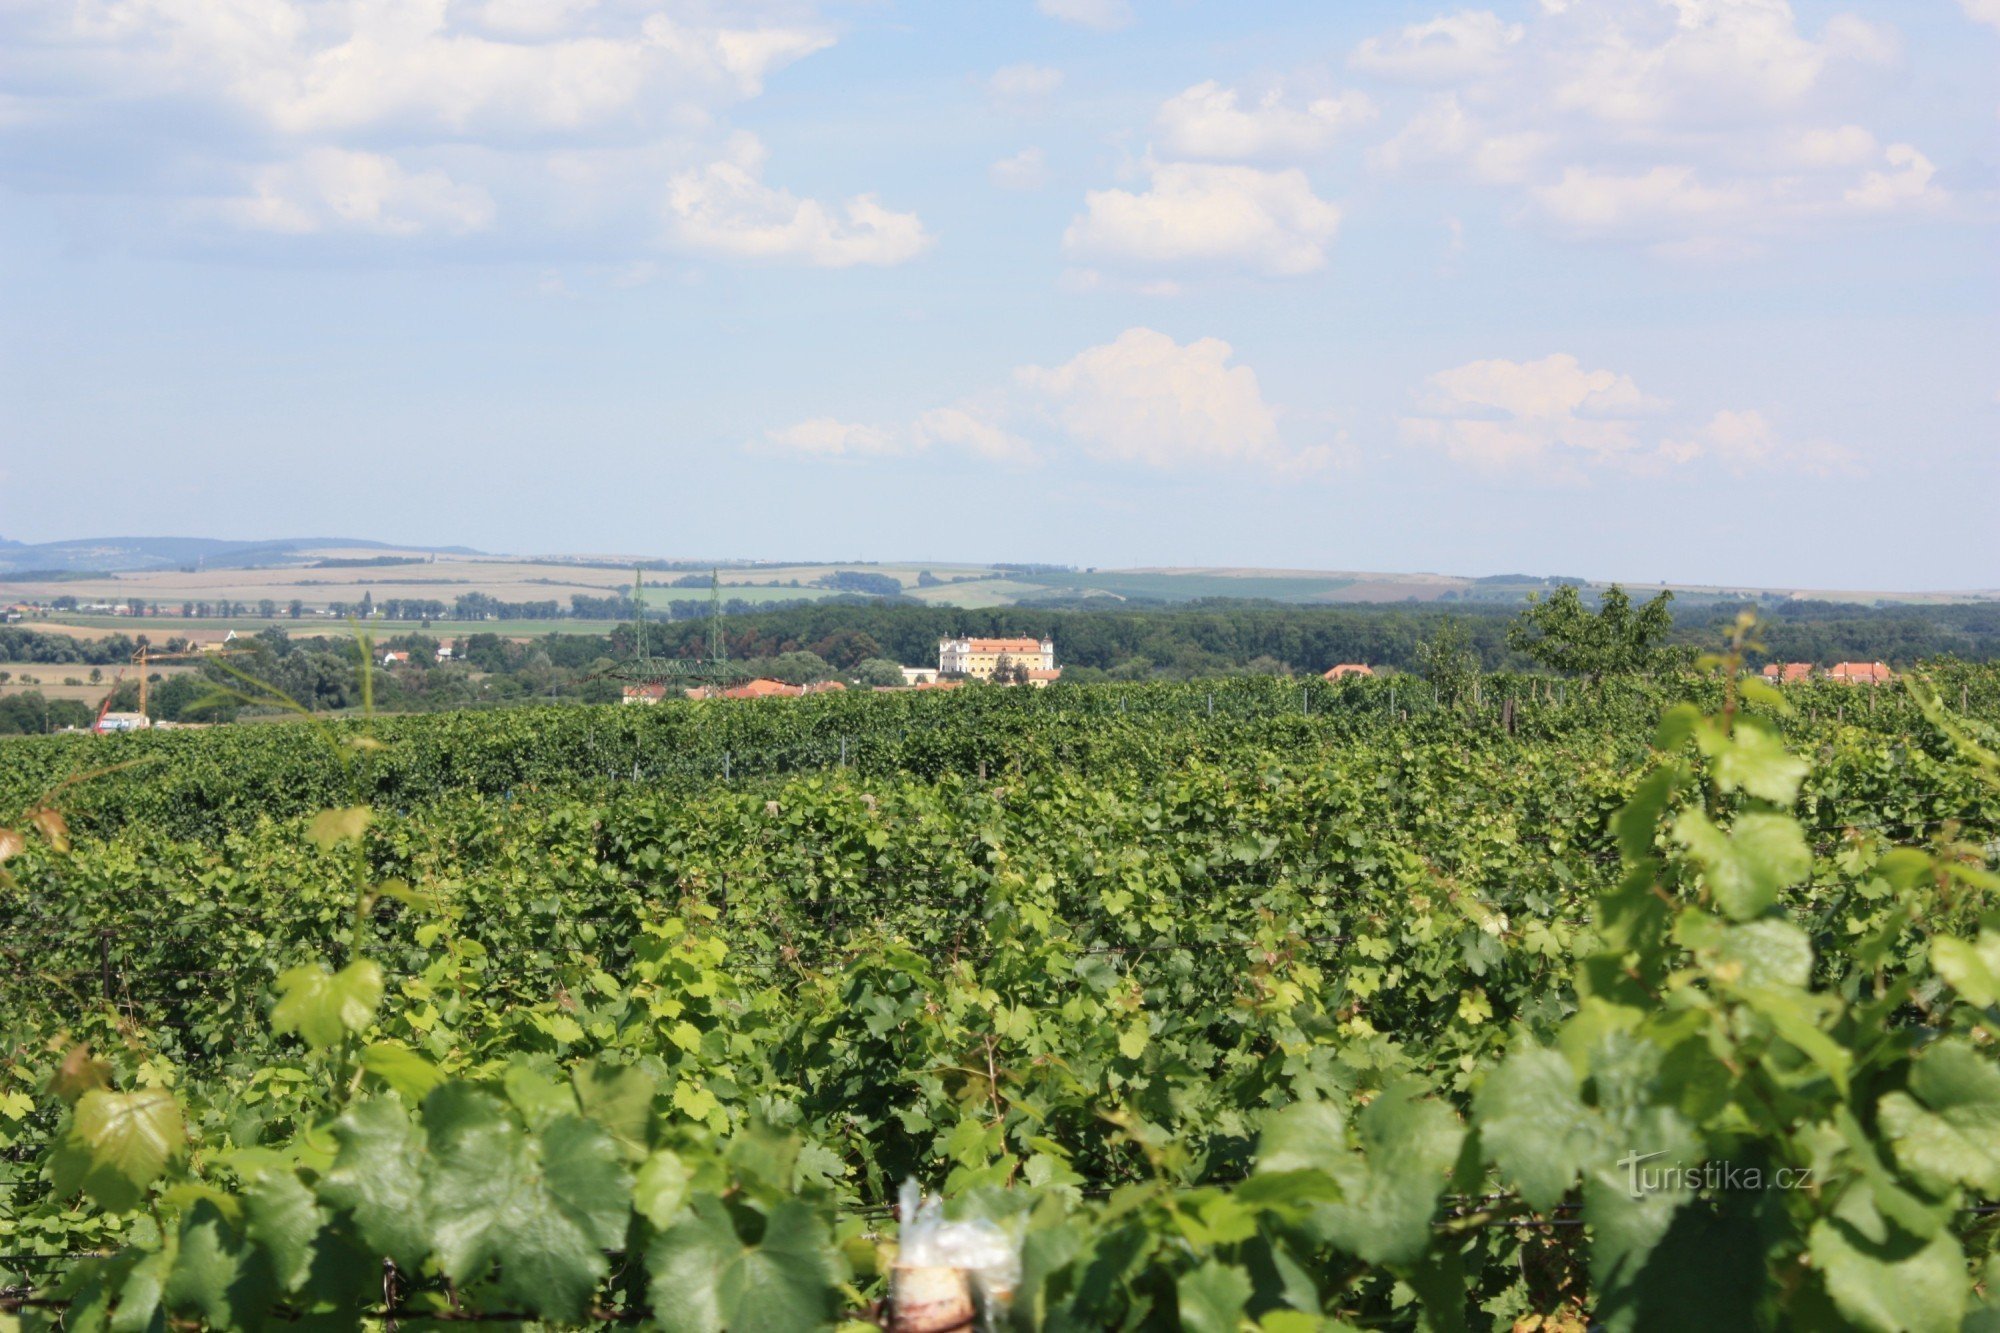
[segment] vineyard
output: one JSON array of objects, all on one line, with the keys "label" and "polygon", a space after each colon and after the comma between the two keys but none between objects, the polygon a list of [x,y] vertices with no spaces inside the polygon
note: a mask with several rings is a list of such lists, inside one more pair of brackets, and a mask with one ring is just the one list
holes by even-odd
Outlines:
[{"label": "vineyard", "polygon": [[[290,1328],[524,1323],[702,1330],[929,1328],[908,1296],[916,1229],[967,1240],[981,1323],[1014,1329],[2000,1329],[2000,1072],[1991,1045],[2000,1010],[2000,668],[1944,663],[1893,688],[1763,685],[1730,654],[1687,676],[1588,682],[1491,675],[1457,698],[1410,677],[835,695],[752,703],[563,708],[0,742],[0,1329]],[[897,1211],[907,1181],[943,1199],[944,1228]]]}]

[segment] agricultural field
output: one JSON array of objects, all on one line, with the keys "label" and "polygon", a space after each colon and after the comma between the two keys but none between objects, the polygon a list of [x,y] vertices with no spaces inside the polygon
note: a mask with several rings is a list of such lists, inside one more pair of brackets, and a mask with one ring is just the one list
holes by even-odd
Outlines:
[{"label": "agricultural field", "polygon": [[989,1326],[1020,1329],[1986,1328],[2000,1176],[2000,1074],[1990,1048],[2000,997],[2000,669],[1943,664],[1892,689],[1767,685],[1719,670],[1650,680],[1488,676],[1470,697],[1439,698],[1420,680],[1200,682],[457,713],[287,727],[0,741],[0,1305],[28,1328],[332,1327],[473,1320],[686,1330],[916,1327],[889,1296],[931,1224],[897,1216],[904,1183],[938,1195]]},{"label": "agricultural field", "polygon": [[[262,565],[150,565],[121,571],[77,568],[49,577],[0,569],[0,604],[74,598],[77,608],[34,623],[49,630],[152,632],[152,620],[90,614],[87,608],[142,601],[157,608],[178,632],[201,636],[277,625],[288,628],[333,623],[317,613],[330,606],[355,607],[363,600],[437,602],[449,610],[460,598],[477,595],[517,609],[536,603],[552,604],[561,618],[509,618],[503,633],[529,635],[579,629],[594,621],[570,619],[573,597],[616,600],[630,593],[636,556],[492,556],[456,551],[286,544]],[[1531,593],[1547,593],[1557,581],[1524,575],[1475,578],[1447,574],[1221,568],[1064,569],[908,561],[792,564],[719,561],[714,565],[725,599],[751,604],[817,601],[843,595],[902,595],[933,606],[980,609],[1050,602],[1167,605],[1211,598],[1260,599],[1296,605],[1406,603],[1517,605]],[[1677,589],[1685,604],[1700,606],[1735,598],[1771,601],[1800,598],[1859,604],[1940,605],[1995,601],[2000,592],[1831,591],[1687,586]],[[646,601],[653,607],[708,598],[710,565],[695,563],[644,572]],[[240,605],[237,617],[181,616],[183,605],[211,608],[223,600]],[[285,612],[296,599],[309,613],[296,621]],[[278,611],[274,618],[254,615],[266,601]],[[493,620],[449,623],[455,632],[469,622],[492,630]]]}]

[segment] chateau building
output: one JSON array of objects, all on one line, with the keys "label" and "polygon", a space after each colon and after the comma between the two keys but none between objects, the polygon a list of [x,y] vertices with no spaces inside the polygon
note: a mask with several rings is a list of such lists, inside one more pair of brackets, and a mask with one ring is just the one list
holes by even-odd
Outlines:
[{"label": "chateau building", "polygon": [[1010,666],[1018,666],[1032,672],[1056,673],[1053,639],[1015,638],[972,638],[940,639],[938,673],[945,676],[963,676],[990,681],[1004,657]]}]

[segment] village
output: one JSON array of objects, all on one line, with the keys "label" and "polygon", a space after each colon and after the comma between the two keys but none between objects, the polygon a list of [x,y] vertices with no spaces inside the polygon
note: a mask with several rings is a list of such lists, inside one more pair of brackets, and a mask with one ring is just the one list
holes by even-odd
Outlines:
[{"label": "village", "polygon": [[[880,693],[906,689],[951,689],[968,682],[1043,688],[1061,678],[1052,638],[1025,638],[946,637],[939,640],[937,666],[903,666],[903,684],[869,686]],[[840,681],[832,680],[794,684],[770,678],[758,678],[732,685],[713,684],[683,687],[679,692],[689,699],[794,697],[848,688]],[[642,681],[623,687],[622,703],[643,705],[660,703],[669,696],[670,686],[663,681]]]}]

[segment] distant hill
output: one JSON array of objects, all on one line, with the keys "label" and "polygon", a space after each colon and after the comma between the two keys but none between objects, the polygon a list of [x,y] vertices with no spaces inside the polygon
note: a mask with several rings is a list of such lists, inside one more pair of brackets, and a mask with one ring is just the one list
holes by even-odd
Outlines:
[{"label": "distant hill", "polygon": [[[133,597],[174,606],[186,602],[298,600],[314,608],[361,599],[435,600],[450,604],[473,592],[529,610],[516,618],[551,619],[569,613],[573,598],[617,600],[636,565],[646,570],[647,600],[656,606],[705,602],[710,571],[717,571],[724,600],[741,604],[794,603],[857,595],[893,597],[932,606],[965,608],[1118,609],[1254,601],[1293,605],[1422,604],[1517,607],[1526,599],[1571,584],[1592,595],[1607,581],[1568,574],[1507,573],[1481,576],[1426,572],[1220,567],[1082,568],[1042,563],[957,563],[946,561],[784,561],[593,554],[498,556],[456,547],[425,547],[349,538],[294,538],[248,541],[179,537],[102,537],[36,544],[0,541],[0,572],[7,598],[119,603]],[[1682,610],[1750,601],[1772,608],[1803,602],[1861,605],[1994,603],[2000,590],[1944,592],[1675,584]],[[1647,597],[1665,585],[1631,583],[1634,596]]]},{"label": "distant hill", "polygon": [[66,573],[101,573],[179,568],[198,565],[204,568],[236,569],[307,562],[305,553],[337,549],[397,550],[417,549],[462,555],[477,554],[463,547],[407,548],[376,541],[345,538],[300,538],[254,541],[177,537],[101,537],[35,544],[0,539],[0,575],[29,572]]}]

